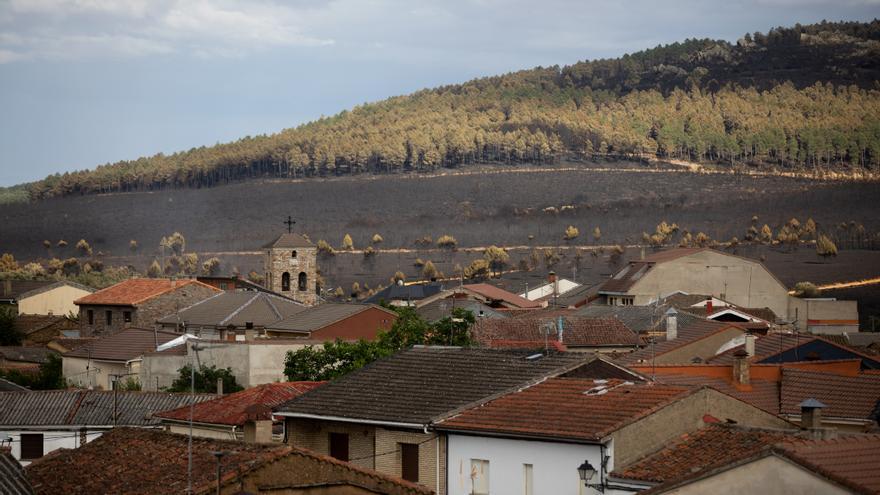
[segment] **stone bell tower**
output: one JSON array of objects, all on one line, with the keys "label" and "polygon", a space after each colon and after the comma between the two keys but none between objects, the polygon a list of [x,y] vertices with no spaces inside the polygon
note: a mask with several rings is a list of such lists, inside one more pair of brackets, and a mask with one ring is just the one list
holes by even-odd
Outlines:
[{"label": "stone bell tower", "polygon": [[291,232],[291,227],[294,222],[288,218],[287,224],[289,232],[280,236],[272,242],[264,246],[264,264],[265,286],[271,290],[291,298],[306,305],[314,305],[318,302],[317,285],[317,248],[306,236]]}]

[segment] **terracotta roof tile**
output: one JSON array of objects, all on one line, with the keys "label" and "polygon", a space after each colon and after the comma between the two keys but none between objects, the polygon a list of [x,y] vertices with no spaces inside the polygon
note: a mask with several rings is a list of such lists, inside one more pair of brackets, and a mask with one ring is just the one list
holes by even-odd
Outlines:
[{"label": "terracotta roof tile", "polygon": [[[261,385],[198,404],[193,408],[193,420],[198,423],[232,425],[244,425],[248,417],[247,409],[252,406],[264,406],[270,414],[272,408],[290,400],[325,383],[326,382],[282,382]],[[190,417],[190,406],[184,406],[180,408],[157,413],[155,417],[181,421],[188,421]]]},{"label": "terracotta roof tile", "polygon": [[124,305],[133,306],[186,285],[197,284],[217,292],[221,292],[219,289],[195,280],[189,279],[180,280],[135,278],[124,281],[91,294],[73,302],[79,305],[89,304],[98,305]]},{"label": "terracotta roof tile", "polygon": [[665,340],[656,344],[652,347],[648,346],[636,352],[624,355],[621,359],[621,362],[630,364],[645,361],[650,361],[652,356],[658,356],[693,343],[730,328],[739,328],[738,326],[728,323],[705,320],[697,320],[686,326],[678,328],[677,337],[672,340]]},{"label": "terracotta roof tile", "polygon": [[685,387],[651,384],[636,384],[619,380],[594,380],[567,378],[552,378],[520,391],[507,394],[484,404],[466,410],[439,423],[438,429],[457,431],[475,431],[541,438],[559,438],[595,441],[624,426],[689,393],[690,389]]},{"label": "terracotta roof tile", "polygon": [[[36,494],[119,493],[134,494],[183,493],[187,486],[187,436],[146,429],[116,428],[96,439],[76,449],[61,449],[46,455],[25,468]],[[429,489],[406,481],[283,444],[257,444],[200,438],[192,438],[193,492],[199,494],[211,494],[216,490],[216,460],[211,451],[226,451],[221,464],[221,482],[225,485],[234,484],[244,475],[269,463],[284,460],[289,463],[286,473],[305,484],[317,484],[337,482],[350,482],[358,486],[366,486],[376,493],[409,494],[432,493]]]},{"label": "terracotta roof tile", "polygon": [[843,481],[865,493],[880,493],[880,435],[852,435],[829,440],[816,440],[804,442],[786,442],[780,446],[789,456],[810,466],[814,466],[824,475]]},{"label": "terracotta roof tile", "polygon": [[770,413],[776,415],[780,413],[780,383],[770,380],[752,379],[748,387],[737,387],[729,380],[717,377],[683,374],[663,374],[656,376],[656,381],[666,384],[682,386],[708,386],[721,392],[741,400]]},{"label": "terracotta roof tile", "polygon": [[800,414],[800,402],[809,398],[815,398],[827,406],[822,412],[822,417],[837,417],[880,420],[880,375],[843,376],[830,373],[783,368],[782,373],[781,404],[781,414]]},{"label": "terracotta roof tile", "polygon": [[[621,322],[615,318],[594,318],[571,316],[561,317],[563,323],[562,342],[566,347],[579,346],[595,347],[608,346],[637,346],[639,342],[638,336]],[[501,341],[527,341],[540,342],[542,347],[546,336],[549,341],[558,341],[558,334],[556,328],[559,318],[550,317],[524,316],[525,317],[502,319],[487,319],[474,326],[472,331],[476,340],[482,344],[491,347],[498,347],[492,342]]]},{"label": "terracotta roof tile", "polygon": [[794,433],[772,430],[751,429],[719,424],[713,424],[690,434],[684,434],[679,442],[621,469],[614,472],[612,476],[634,480],[653,482],[665,482],[685,477],[695,473],[722,466],[741,458],[746,457],[785,439],[794,438]]},{"label": "terracotta roof tile", "polygon": [[531,301],[518,295],[485,283],[473,284],[465,285],[464,289],[469,290],[489,299],[500,301],[518,308],[538,308],[542,307],[542,303],[535,301]]}]

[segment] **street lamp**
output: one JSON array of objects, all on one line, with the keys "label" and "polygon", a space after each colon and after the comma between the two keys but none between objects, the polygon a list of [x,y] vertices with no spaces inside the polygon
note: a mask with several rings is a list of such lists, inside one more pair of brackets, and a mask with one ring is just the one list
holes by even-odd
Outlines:
[{"label": "street lamp", "polygon": [[587,488],[592,488],[604,493],[605,487],[601,480],[598,484],[590,482],[597,476],[597,470],[591,465],[589,461],[586,460],[577,468],[580,478]]}]

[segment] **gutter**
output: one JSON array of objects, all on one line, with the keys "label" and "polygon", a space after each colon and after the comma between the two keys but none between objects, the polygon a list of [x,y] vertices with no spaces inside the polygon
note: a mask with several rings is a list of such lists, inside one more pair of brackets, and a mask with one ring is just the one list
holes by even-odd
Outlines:
[{"label": "gutter", "polygon": [[422,430],[428,427],[423,424],[399,422],[353,418],[312,414],[289,412],[274,412],[273,416],[304,419],[313,419],[329,421],[387,426],[411,429]]},{"label": "gutter", "polygon": [[550,435],[532,435],[520,433],[516,433],[494,432],[478,430],[463,430],[434,426],[434,431],[441,432],[447,434],[454,434],[466,436],[488,437],[532,441],[550,441],[569,444],[592,445],[602,445],[605,443],[600,439],[580,439],[554,436]]}]

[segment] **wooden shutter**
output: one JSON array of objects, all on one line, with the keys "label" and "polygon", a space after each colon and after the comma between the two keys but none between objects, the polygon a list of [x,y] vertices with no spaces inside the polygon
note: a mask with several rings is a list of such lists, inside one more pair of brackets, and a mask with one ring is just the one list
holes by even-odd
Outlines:
[{"label": "wooden shutter", "polygon": [[42,457],[44,451],[43,438],[43,434],[23,433],[20,435],[21,445],[21,459],[36,459]]},{"label": "wooden shutter", "polygon": [[343,461],[349,461],[349,435],[344,433],[329,433],[329,452],[330,456]]},{"label": "wooden shutter", "polygon": [[401,477],[406,480],[413,482],[419,482],[419,448],[418,444],[414,444],[400,443],[401,459]]}]

